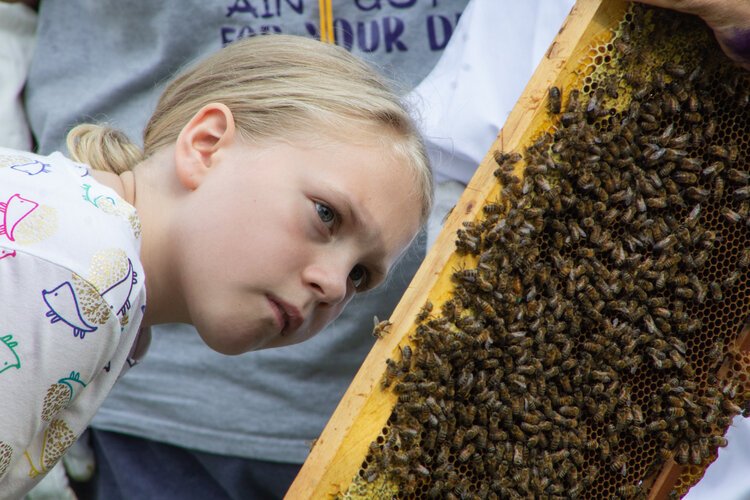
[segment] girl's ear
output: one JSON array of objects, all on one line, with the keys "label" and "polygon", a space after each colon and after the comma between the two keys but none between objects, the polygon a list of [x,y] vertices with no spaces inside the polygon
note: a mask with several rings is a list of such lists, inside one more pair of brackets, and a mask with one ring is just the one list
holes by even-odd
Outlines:
[{"label": "girl's ear", "polygon": [[180,182],[185,188],[192,190],[196,189],[203,179],[208,170],[212,166],[214,154],[226,146],[232,143],[235,137],[235,123],[232,113],[226,105],[219,103],[210,103],[201,108],[182,129],[175,144],[175,167],[177,176]]}]

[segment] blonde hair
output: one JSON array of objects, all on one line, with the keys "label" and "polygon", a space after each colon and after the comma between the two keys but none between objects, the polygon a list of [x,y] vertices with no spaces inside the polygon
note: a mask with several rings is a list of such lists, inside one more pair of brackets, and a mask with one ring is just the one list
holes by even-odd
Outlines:
[{"label": "blonde hair", "polygon": [[[342,48],[303,37],[275,34],[253,37],[233,43],[179,75],[165,89],[144,131],[144,149],[142,153],[124,134],[107,127],[88,124],[78,125],[68,134],[67,143],[70,154],[77,161],[88,163],[93,168],[118,173],[131,168],[163,147],[174,143],[183,127],[205,105],[214,102],[224,103],[232,112],[237,130],[248,141],[263,141],[328,131],[328,136],[349,142],[351,135],[365,138],[388,148],[412,170],[416,187],[422,202],[422,223],[426,221],[432,206],[433,182],[423,142],[406,109],[382,78],[363,62]],[[353,129],[362,134],[351,134]]]}]

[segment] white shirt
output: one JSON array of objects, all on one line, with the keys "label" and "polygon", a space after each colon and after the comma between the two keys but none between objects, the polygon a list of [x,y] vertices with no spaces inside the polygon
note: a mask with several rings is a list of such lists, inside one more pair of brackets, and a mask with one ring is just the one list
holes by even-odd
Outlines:
[{"label": "white shirt", "polygon": [[0,393],[3,399],[0,409],[0,490],[2,498],[16,498],[32,487],[56,462],[82,432],[124,369],[134,363],[130,356],[145,308],[145,278],[139,258],[140,224],[134,208],[91,177],[86,166],[72,162],[58,153],[46,157],[0,147]]}]

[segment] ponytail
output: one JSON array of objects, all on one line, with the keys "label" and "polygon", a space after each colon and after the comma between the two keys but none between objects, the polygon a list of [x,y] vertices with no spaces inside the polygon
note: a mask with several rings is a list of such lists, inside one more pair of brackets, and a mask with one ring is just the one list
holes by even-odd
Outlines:
[{"label": "ponytail", "polygon": [[105,171],[117,174],[130,170],[143,159],[143,152],[123,133],[110,127],[91,124],[82,124],[73,128],[67,135],[66,143],[70,155],[73,160],[86,164],[95,170]]}]

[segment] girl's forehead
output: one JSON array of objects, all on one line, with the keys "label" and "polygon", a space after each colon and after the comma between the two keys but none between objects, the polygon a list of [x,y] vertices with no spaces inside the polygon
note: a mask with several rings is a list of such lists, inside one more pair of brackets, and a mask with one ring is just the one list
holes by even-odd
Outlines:
[{"label": "girl's forehead", "polygon": [[399,248],[405,239],[407,244],[419,228],[421,220],[421,201],[415,179],[409,167],[395,155],[385,153],[380,146],[342,145],[328,156],[322,151],[323,164],[320,170],[310,170],[306,173],[311,182],[315,183],[341,205],[340,209],[349,214],[364,238],[382,239],[385,247],[392,247],[395,242]]}]

